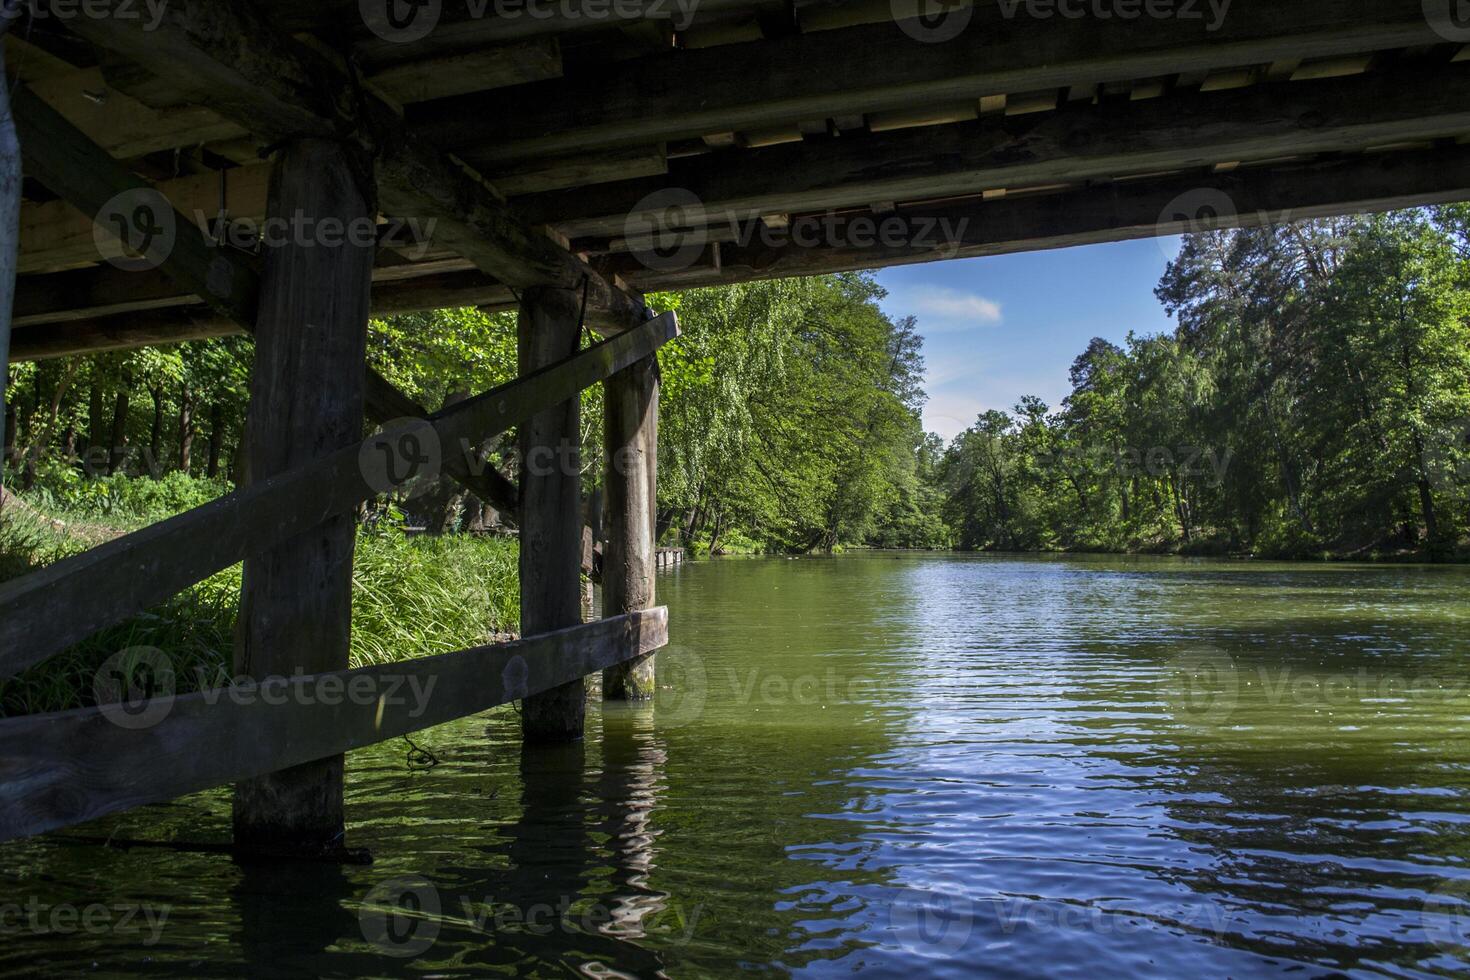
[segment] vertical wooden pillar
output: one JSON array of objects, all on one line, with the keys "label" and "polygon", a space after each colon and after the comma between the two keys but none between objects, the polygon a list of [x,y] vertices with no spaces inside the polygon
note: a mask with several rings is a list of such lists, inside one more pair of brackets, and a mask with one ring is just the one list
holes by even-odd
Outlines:
[{"label": "vertical wooden pillar", "polygon": [[[521,630],[524,637],[580,624],[582,532],[579,471],[580,461],[579,399],[574,398],[535,416],[519,430],[519,449],[522,461],[519,568],[521,592]],[[572,356],[579,349],[579,300],[571,289],[531,288],[522,293],[518,326],[518,362],[523,375]],[[574,741],[583,735],[586,687],[580,679],[522,701],[522,737],[528,742],[552,743]]]},{"label": "vertical wooden pillar", "polygon": [[[605,448],[607,468],[606,491],[608,502],[607,542],[603,565],[604,616],[611,617],[653,606],[655,600],[657,444],[659,381],[656,357],[651,356],[609,378],[605,384]],[[655,690],[655,655],[650,654],[603,671],[604,700],[639,700],[652,698]]]},{"label": "vertical wooden pillar", "polygon": [[[13,304],[18,266],[22,188],[22,165],[21,150],[10,105],[8,87],[0,84],[0,425],[10,425],[10,408],[5,398],[8,381],[8,366]],[[14,17],[2,17],[0,21],[0,41],[8,30]],[[6,460],[0,457],[0,508],[4,504],[3,469]],[[5,78],[6,66],[3,49],[0,49],[0,80]]]},{"label": "vertical wooden pillar", "polygon": [[[334,141],[303,137],[282,148],[271,178],[265,260],[257,322],[247,436],[246,481],[259,480],[361,440],[363,429],[363,367],[375,247],[341,231],[374,220],[375,209],[356,180],[344,145]],[[253,677],[336,670],[348,666],[355,522],[347,513],[246,561],[235,653],[236,673]],[[333,853],[341,848],[343,831],[343,760],[340,755],[238,783],[234,799],[234,842],[243,851],[281,855]]]}]

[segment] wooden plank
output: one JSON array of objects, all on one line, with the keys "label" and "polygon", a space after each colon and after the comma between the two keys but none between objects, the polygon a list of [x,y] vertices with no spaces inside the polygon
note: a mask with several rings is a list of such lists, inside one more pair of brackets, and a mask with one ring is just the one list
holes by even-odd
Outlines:
[{"label": "wooden plank", "polygon": [[559,77],[563,71],[559,41],[554,38],[534,38],[517,42],[421,60],[405,62],[384,68],[369,75],[369,80],[385,94],[400,104],[413,103]]},{"label": "wooden plank", "polygon": [[587,290],[590,317],[606,330],[626,329],[645,317],[644,304],[515,215],[494,189],[463,169],[456,161],[404,130],[393,107],[360,89],[336,64],[281,32],[266,14],[245,0],[185,0],[169,4],[155,29],[145,29],[141,22],[108,15],[134,0],[93,0],[98,16],[75,19],[71,28],[90,41],[126,57],[177,86],[187,97],[250,129],[267,144],[312,135],[333,139],[350,132],[372,156],[382,211],[436,222],[435,241],[458,251],[484,271],[517,288],[546,284]]},{"label": "wooden plank", "polygon": [[[124,254],[120,245],[100,252],[94,224],[95,211],[84,212],[66,200],[41,203],[27,202],[22,211],[22,274],[41,273],[87,265],[108,258],[116,258]],[[217,173],[195,175],[158,182],[153,188],[194,224],[201,214],[212,221],[226,202],[231,218],[258,221],[264,216],[269,173],[269,166],[249,166],[229,170],[222,176]]]},{"label": "wooden plank", "polygon": [[[443,455],[444,472],[484,502],[490,504],[512,524],[518,524],[519,492],[518,487],[487,461],[474,462],[466,452],[452,451]],[[375,423],[382,424],[404,419],[427,419],[432,413],[386,381],[381,375],[369,370],[366,376],[365,399],[368,415]]]},{"label": "wooden plank", "polygon": [[772,211],[812,211],[861,205],[874,200],[924,200],[985,190],[1196,167],[1220,161],[1261,160],[1289,153],[1339,152],[1386,142],[1435,138],[1470,131],[1470,66],[1445,66],[1310,83],[1281,83],[1225,93],[1176,95],[1167,99],[1074,106],[1048,116],[1011,119],[985,117],[975,122],[910,132],[849,136],[731,156],[717,155],[673,161],[669,176],[524,197],[515,203],[530,220],[552,224],[571,236],[620,235],[647,196],[670,186],[685,189],[702,203],[683,207],[681,220],[725,224]]},{"label": "wooden plank", "polygon": [[466,147],[502,162],[752,129],[779,122],[965,101],[999,93],[1062,88],[1078,82],[1104,82],[1270,62],[1285,57],[1325,57],[1433,42],[1436,37],[1424,16],[1421,0],[1322,0],[1310,4],[1260,0],[1235,0],[1226,17],[1072,19],[1007,16],[1005,5],[976,4],[972,22],[952,40],[926,45],[904,31],[907,24],[883,23],[698,51],[677,51],[641,61],[639,71],[621,75],[565,78],[505,90],[491,103],[469,97],[429,103],[410,113],[410,120],[425,138],[454,151]]},{"label": "wooden plank", "polygon": [[27,88],[14,92],[14,110],[28,172],[84,213],[96,215],[99,225],[117,233],[126,230],[127,243],[156,266],[162,266],[181,287],[205,299],[222,314],[247,322],[253,319],[258,282],[253,269],[233,252],[211,246],[197,227],[180,217],[168,200],[122,165],[105,154],[79,130]]},{"label": "wooden plank", "polygon": [[225,120],[209,110],[191,106],[153,108],[110,85],[101,67],[92,67],[33,82],[28,88],[115,158],[126,159],[162,150],[242,137],[247,131],[236,123]]},{"label": "wooden plank", "polygon": [[370,745],[518,700],[664,646],[667,641],[667,610],[659,608],[528,638],[511,644],[480,647],[426,658],[311,676],[281,677],[253,686],[247,684],[130,704],[0,720],[0,841],[25,837]]},{"label": "wooden plank", "polygon": [[[615,616],[651,607],[655,602],[657,457],[659,378],[657,359],[650,357],[609,378],[604,384],[604,438],[607,505],[609,520],[602,575],[604,616]],[[652,654],[631,660],[603,671],[603,695],[605,700],[646,700],[655,696],[655,662]]]},{"label": "wooden plank", "polygon": [[[248,326],[213,312],[192,296],[184,295],[165,276],[108,269],[89,269],[21,279],[17,299],[17,345],[13,359],[24,361],[126,349],[248,333]],[[372,315],[379,316],[448,308],[479,307],[494,310],[511,308],[515,300],[510,289],[475,270],[380,283],[374,286]],[[112,295],[113,306],[89,308],[115,282],[125,288]],[[71,301],[63,299],[67,285],[78,287]]]},{"label": "wooden plank", "polygon": [[[359,444],[363,429],[364,367],[375,237],[362,244],[347,236],[332,245],[294,237],[267,248],[260,288],[247,427],[245,489]],[[343,670],[349,663],[356,514],[339,512],[245,558],[233,667],[238,675],[252,678]],[[234,842],[239,849],[317,854],[339,849],[345,829],[343,809],[343,756],[336,755],[236,783],[233,812]],[[340,141],[310,138],[287,142],[277,154],[267,214],[277,220],[338,221],[342,227],[371,226],[377,214],[356,181],[359,163]]]},{"label": "wooden plank", "polygon": [[[527,167],[493,170],[491,178],[495,187],[502,193],[513,196],[531,192],[598,184],[664,174],[668,169],[667,156],[663,145],[649,147],[639,147],[601,153],[589,156],[581,155],[536,161]],[[479,165],[472,155],[466,158],[471,165]]]},{"label": "wooden plank", "polygon": [[[580,483],[580,398],[572,397],[543,409],[518,428],[521,471],[519,572],[521,629],[532,634],[569,627],[581,621],[581,561],[582,527]],[[578,296],[569,290],[537,288],[523,293],[517,331],[519,371],[528,377],[576,351],[581,339]],[[523,701],[521,716],[523,737],[528,743],[560,743],[579,739],[583,734],[586,688],[580,678]]]},{"label": "wooden plank", "polygon": [[681,289],[713,284],[810,275],[923,262],[1014,253],[1177,234],[1190,228],[1184,221],[1166,219],[1174,210],[1229,204],[1231,210],[1218,222],[1201,217],[1193,227],[1253,227],[1266,223],[1399,209],[1470,200],[1470,146],[1394,154],[1376,154],[1290,167],[1259,167],[1124,182],[1057,194],[1005,198],[977,203],[957,202],[901,206],[895,214],[867,220],[900,220],[893,245],[856,238],[846,223],[863,219],[863,215],[845,216],[824,235],[835,244],[811,249],[792,242],[723,246],[721,270],[702,267],[673,272],[644,271],[633,256],[621,256],[607,264],[647,289]]},{"label": "wooden plank", "polygon": [[299,533],[425,471],[429,463],[397,455],[418,447],[458,447],[460,438],[476,442],[509,429],[646,356],[679,333],[676,316],[666,313],[566,360],[430,416],[428,423],[400,425],[310,464],[253,484],[196,509],[0,585],[0,676],[8,676],[50,656],[103,627],[148,608],[214,572]]}]

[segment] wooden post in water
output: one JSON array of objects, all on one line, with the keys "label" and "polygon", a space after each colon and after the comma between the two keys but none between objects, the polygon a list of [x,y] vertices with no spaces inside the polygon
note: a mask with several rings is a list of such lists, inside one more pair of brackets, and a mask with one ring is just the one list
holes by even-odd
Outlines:
[{"label": "wooden post in water", "polygon": [[[527,637],[581,623],[582,528],[579,469],[580,463],[579,401],[576,397],[537,415],[519,428],[519,448],[522,460],[519,570],[521,591],[521,632]],[[518,360],[521,375],[567,359],[578,351],[580,339],[578,294],[566,289],[535,287],[522,292],[518,328]],[[521,713],[523,737],[527,743],[570,742],[583,736],[586,684],[580,679],[523,700]]]},{"label": "wooden post in water", "polygon": [[[304,137],[287,143],[280,151],[271,180],[268,215],[275,221],[267,240],[257,323],[247,438],[247,481],[257,481],[358,442],[362,436],[365,343],[375,246],[340,231],[375,219],[375,204],[366,199],[342,142]],[[236,673],[256,677],[339,670],[348,665],[355,526],[350,512],[246,560],[235,652]],[[343,757],[337,756],[237,783],[234,798],[234,833],[237,849],[269,855],[322,855],[341,851],[343,831]]]},{"label": "wooden post in water", "polygon": [[[609,518],[603,568],[604,616],[614,616],[654,605],[657,552],[655,541],[659,380],[656,356],[651,356],[612,376],[605,383],[605,448],[607,468],[606,488]],[[641,700],[653,697],[655,690],[655,657],[648,655],[603,671],[604,700]]]}]

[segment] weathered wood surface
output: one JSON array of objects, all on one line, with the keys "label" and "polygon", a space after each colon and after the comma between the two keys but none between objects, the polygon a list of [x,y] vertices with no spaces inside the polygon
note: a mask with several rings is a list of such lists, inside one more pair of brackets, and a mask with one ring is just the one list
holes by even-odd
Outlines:
[{"label": "weathered wood surface", "polygon": [[[444,473],[477,496],[482,502],[490,504],[511,523],[518,523],[518,487],[497,470],[493,464],[473,456],[474,450],[473,446],[443,454]],[[433,414],[374,372],[369,370],[366,375],[366,404],[369,417],[380,424],[402,419],[425,419]]]},{"label": "weathered wood surface", "polygon": [[176,212],[169,200],[112,158],[32,92],[22,87],[14,93],[15,111],[28,173],[144,255],[152,263],[162,267],[183,288],[203,299],[219,312],[239,321],[254,321],[259,279],[242,255],[210,245],[196,225]]},{"label": "weathered wood surface", "polygon": [[[604,443],[606,474],[607,540],[602,569],[603,607],[605,616],[615,616],[652,606],[655,600],[657,456],[659,377],[656,358],[650,357],[609,378],[604,384]],[[603,673],[604,700],[643,700],[655,696],[655,661],[651,654],[610,668]]]},{"label": "weathered wood surface", "polygon": [[148,30],[142,21],[113,16],[118,6],[133,0],[95,0],[103,15],[76,19],[70,27],[94,43],[125,57],[177,86],[186,97],[245,127],[267,143],[311,135],[332,138],[351,133],[372,156],[383,211],[436,222],[435,241],[454,250],[517,289],[543,284],[588,289],[590,316],[607,330],[625,329],[644,318],[643,304],[547,236],[520,221],[495,190],[423,140],[408,136],[392,106],[364,91],[330,61],[279,30],[266,15],[245,0],[182,0],[169,4],[158,26]]},{"label": "weathered wood surface", "polygon": [[[155,343],[174,342],[228,334],[228,328],[201,325],[208,321],[236,324],[236,332],[247,333],[254,325],[214,313],[160,271],[127,271],[106,266],[20,278],[17,286],[15,326],[26,331],[42,357],[87,351],[94,337],[99,349],[119,349]],[[477,271],[463,271],[375,282],[371,304],[374,316],[471,306],[497,308],[513,304],[512,290]],[[129,315],[146,311],[156,315],[156,323],[150,326],[145,319]]]},{"label": "weathered wood surface", "polygon": [[[518,429],[521,460],[519,563],[521,625],[530,634],[569,627],[581,621],[582,517],[580,487],[580,399],[574,396],[540,411]],[[580,345],[579,298],[569,290],[538,288],[524,292],[517,333],[519,370],[525,377],[574,353]],[[581,677],[522,702],[522,734],[527,742],[553,743],[570,741],[582,737],[585,711],[585,684]]]},{"label": "weathered wood surface", "polygon": [[1278,0],[1237,0],[1214,28],[1210,17],[1039,18],[1007,5],[977,3],[971,23],[945,43],[922,44],[892,22],[693,51],[675,51],[641,60],[638,72],[571,77],[505,89],[490,101],[468,96],[429,103],[409,116],[424,137],[448,149],[474,147],[479,158],[501,162],[759,128],[775,123],[975,100],[987,95],[1054,89],[1085,81],[1099,83],[1442,42],[1427,22],[1423,0],[1318,0],[1312,3],[1283,3]]},{"label": "weathered wood surface", "polygon": [[[986,256],[1144,238],[1217,228],[1248,227],[1354,213],[1365,213],[1470,200],[1470,147],[1461,147],[1365,155],[1287,168],[1244,168],[1226,173],[1201,173],[1109,184],[1042,196],[907,206],[887,215],[844,214],[828,228],[805,229],[798,218],[791,237],[778,243],[723,244],[720,267],[692,266],[687,270],[668,272],[645,269],[631,256],[619,256],[607,265],[648,288],[674,289],[959,258]],[[895,243],[858,239],[848,228],[853,221],[875,222],[892,218],[904,223]],[[836,243],[820,250],[800,245],[799,237],[811,233]],[[1203,210],[1226,207],[1217,220]]]},{"label": "weathered wood surface", "polygon": [[[8,87],[5,52],[0,48],[0,101],[0,432],[7,432],[9,407],[6,397],[9,373],[12,320],[18,267],[19,225],[23,177],[23,164]],[[4,503],[3,474],[4,460],[0,460],[0,507]],[[10,25],[10,20],[0,23],[0,39],[4,36]]]},{"label": "weathered wood surface", "polygon": [[456,449],[463,438],[475,443],[526,420],[646,356],[679,333],[676,316],[669,312],[565,360],[431,416],[427,423],[401,425],[310,464],[254,483],[206,505],[0,585],[0,676],[7,676],[46,658],[103,627],[149,607],[218,570],[313,527],[388,488],[424,472],[424,465],[404,454]]},{"label": "weathered wood surface", "polygon": [[[354,244],[349,238],[333,246],[309,240],[292,240],[267,248],[260,293],[246,438],[246,487],[359,444],[363,429],[364,365],[374,244]],[[325,674],[348,667],[356,514],[338,513],[245,559],[233,668],[238,676],[257,678],[297,673]],[[343,831],[343,760],[340,754],[244,781],[234,788],[235,843],[240,848],[326,852],[339,843]],[[288,221],[299,215],[315,222],[330,218],[346,227],[374,222],[376,212],[354,176],[363,168],[339,140],[303,139],[287,143],[279,152],[272,181],[269,216]]]},{"label": "weathered wood surface", "polygon": [[150,701],[0,720],[0,840],[28,836],[359,748],[521,699],[659,648],[667,643],[667,612],[660,608],[536,636],[506,645],[486,646],[421,659],[312,676],[281,677],[256,687],[245,685]]},{"label": "weathered wood surface", "polygon": [[708,155],[675,162],[668,176],[531,195],[516,203],[529,220],[554,224],[569,236],[622,235],[640,204],[661,188],[675,187],[694,195],[680,213],[680,221],[723,225],[774,212],[805,212],[853,206],[854,202],[925,200],[979,192],[1175,170],[1436,139],[1470,132],[1470,65],[1449,65],[1306,83],[1281,83],[1225,92],[1174,95],[1167,99],[1072,106],[1041,116],[983,118],[970,123],[790,144],[757,151]]}]

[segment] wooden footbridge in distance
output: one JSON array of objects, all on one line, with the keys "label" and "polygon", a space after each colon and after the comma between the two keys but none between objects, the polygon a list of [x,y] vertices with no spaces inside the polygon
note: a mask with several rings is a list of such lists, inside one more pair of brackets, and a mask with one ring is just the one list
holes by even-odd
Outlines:
[{"label": "wooden footbridge in distance", "polygon": [[[232,782],[236,847],[269,855],[330,855],[343,846],[343,752],[518,699],[527,742],[575,740],[582,732],[585,675],[601,671],[607,699],[653,697],[653,652],[667,642],[666,612],[654,605],[654,570],[667,559],[654,542],[659,347],[679,333],[674,316],[647,308],[645,293],[1470,199],[1470,26],[1455,0],[997,0],[970,4],[900,0],[225,0],[6,2],[5,60],[14,128],[0,124],[0,228],[0,319],[12,362],[249,332],[255,339],[245,485],[225,498],[0,586],[0,671],[11,676],[235,563],[246,563],[234,667],[256,685],[232,698],[209,692],[0,721],[0,840],[28,835]],[[580,390],[605,385],[608,540],[603,564],[605,620],[582,622],[579,580],[583,542],[578,466],[529,467],[518,484],[444,447],[441,470],[519,523],[523,641],[377,667],[347,670],[355,507],[414,476],[425,446],[456,447],[516,428],[523,460],[577,443]],[[519,312],[520,378],[431,415],[364,365],[368,317],[464,305]],[[427,712],[412,717],[389,689],[411,680],[436,683]],[[603,338],[578,354],[584,322]]]}]

